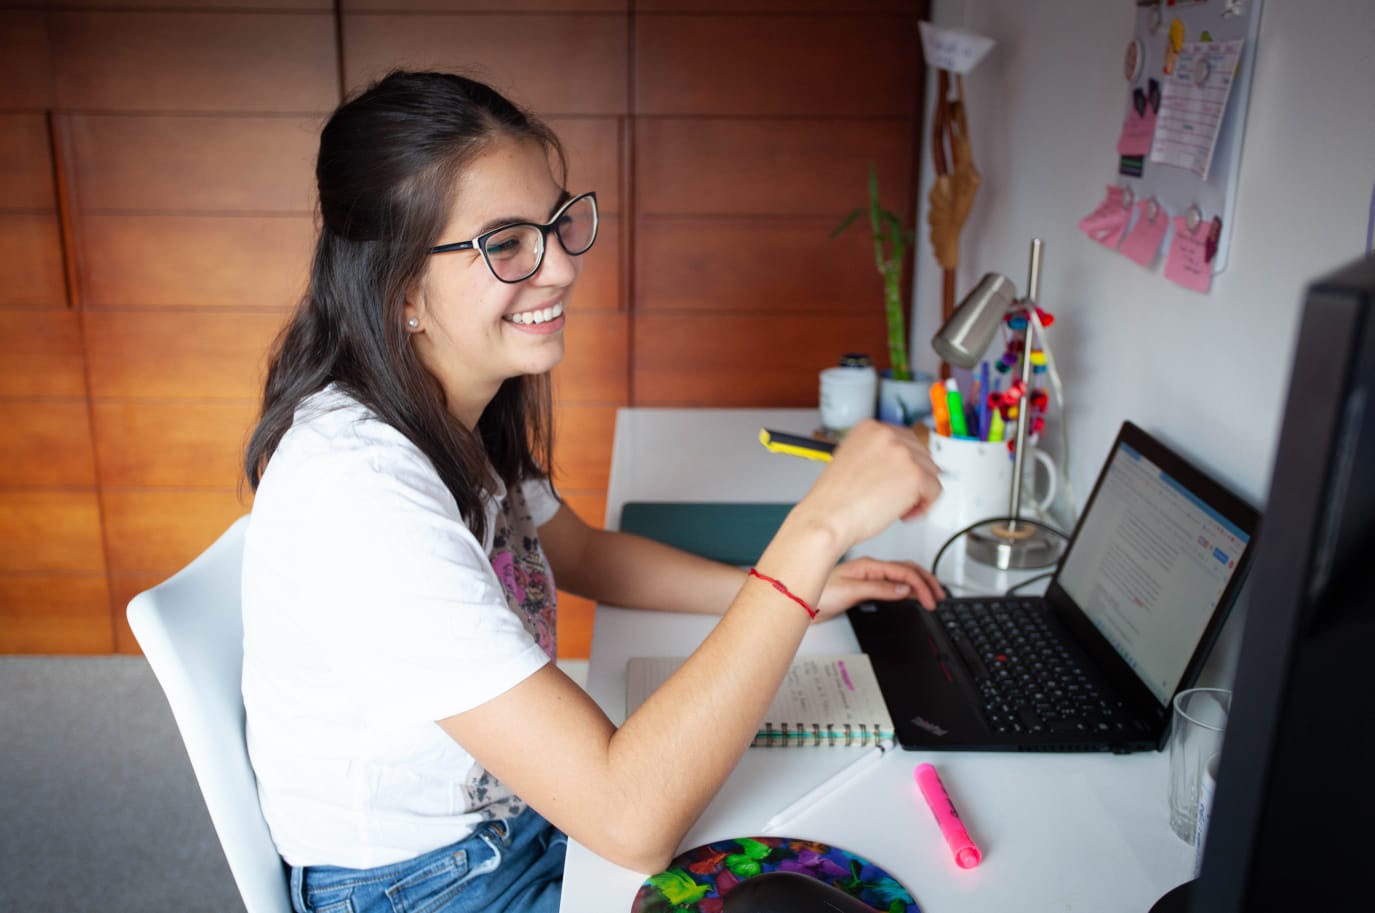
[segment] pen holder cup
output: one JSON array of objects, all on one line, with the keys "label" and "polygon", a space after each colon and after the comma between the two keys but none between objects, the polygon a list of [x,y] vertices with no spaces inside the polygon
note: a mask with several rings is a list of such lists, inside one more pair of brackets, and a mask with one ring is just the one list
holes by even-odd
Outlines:
[{"label": "pen holder cup", "polygon": [[874,417],[877,398],[878,376],[872,367],[830,367],[819,372],[819,408],[822,427],[825,432],[838,437],[862,420]]},{"label": "pen holder cup", "polygon": [[[933,459],[941,473],[942,492],[927,515],[928,522],[946,531],[953,532],[982,520],[1007,516],[1010,505],[1013,469],[1013,458],[1007,441],[991,442],[950,437],[931,432],[927,443]],[[1046,453],[1028,445],[1028,457],[1023,466],[1022,516],[1037,520],[1045,516],[1057,493],[1059,472],[1056,462]]]},{"label": "pen holder cup", "polygon": [[[1195,845],[1200,815],[1200,788],[1207,766],[1221,751],[1223,735],[1230,706],[1231,691],[1219,688],[1194,688],[1179,692],[1174,699],[1169,745],[1170,776],[1169,785],[1169,814],[1172,831],[1189,845]],[[1206,822],[1207,809],[1202,813]]]}]

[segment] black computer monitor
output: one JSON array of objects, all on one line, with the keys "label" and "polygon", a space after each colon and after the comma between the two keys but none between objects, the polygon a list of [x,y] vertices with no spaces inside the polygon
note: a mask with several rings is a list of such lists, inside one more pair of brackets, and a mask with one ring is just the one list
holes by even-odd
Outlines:
[{"label": "black computer monitor", "polygon": [[1196,913],[1240,913],[1244,911],[1351,911],[1375,909],[1371,872],[1375,857],[1375,568],[1375,352],[1375,259],[1372,255],[1313,283],[1306,290],[1272,477],[1254,557],[1249,602],[1200,875],[1187,892],[1187,909]]}]

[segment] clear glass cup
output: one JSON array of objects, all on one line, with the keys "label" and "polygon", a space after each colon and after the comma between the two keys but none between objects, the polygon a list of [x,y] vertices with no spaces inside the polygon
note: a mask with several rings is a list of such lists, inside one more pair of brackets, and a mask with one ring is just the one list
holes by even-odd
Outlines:
[{"label": "clear glass cup", "polygon": [[1169,747],[1170,774],[1169,789],[1170,828],[1187,844],[1194,845],[1198,830],[1200,785],[1205,767],[1220,752],[1231,699],[1231,690],[1219,688],[1194,688],[1179,692],[1174,698]]}]

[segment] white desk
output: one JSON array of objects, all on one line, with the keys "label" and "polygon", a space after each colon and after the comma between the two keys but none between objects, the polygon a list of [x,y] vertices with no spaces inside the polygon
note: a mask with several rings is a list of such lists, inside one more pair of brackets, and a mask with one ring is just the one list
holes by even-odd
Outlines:
[{"label": "white desk", "polygon": [[[1193,851],[1170,832],[1166,808],[1167,760],[1163,753],[1054,755],[898,751],[799,818],[784,836],[821,840],[869,858],[905,884],[924,913],[984,911],[1145,913],[1164,892],[1192,875]],[[823,464],[769,453],[756,442],[761,425],[805,434],[817,425],[816,410],[726,410],[622,409],[618,415],[607,510],[608,526],[618,525],[621,505],[630,500],[738,501],[793,501],[807,490]],[[718,839],[755,835],[771,816],[854,758],[853,749],[796,750],[752,748],[684,840],[680,850]],[[598,606],[589,666],[588,690],[615,722],[624,720],[625,662],[633,655],[684,655],[708,634],[714,619]],[[618,913],[629,910],[644,876],[611,864],[571,841],[564,881],[562,913]],[[985,858],[976,869],[958,870],[912,780],[913,767],[924,760],[935,764]],[[928,562],[947,534],[917,523],[898,525],[856,549],[855,553]],[[941,561],[941,577],[970,581],[983,592],[1002,591],[1016,578],[964,560],[953,547]],[[848,622],[842,618],[811,628],[802,644],[803,653],[847,652],[858,648]]]}]

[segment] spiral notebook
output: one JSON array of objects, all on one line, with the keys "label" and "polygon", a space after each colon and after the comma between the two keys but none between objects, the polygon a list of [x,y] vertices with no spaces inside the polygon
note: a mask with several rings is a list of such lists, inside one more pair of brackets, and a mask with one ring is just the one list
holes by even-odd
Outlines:
[{"label": "spiral notebook", "polygon": [[[793,661],[752,743],[753,747],[838,745],[865,745],[894,739],[894,727],[868,656],[863,653],[799,656]],[[627,715],[635,711],[686,659],[682,657],[633,657],[627,663]]]}]

